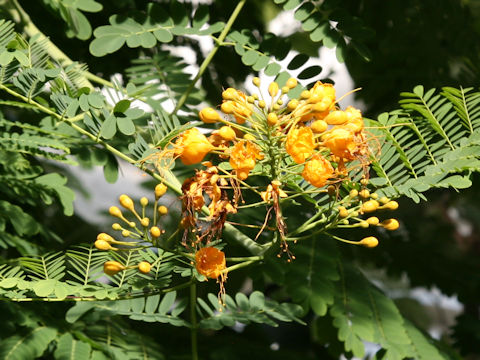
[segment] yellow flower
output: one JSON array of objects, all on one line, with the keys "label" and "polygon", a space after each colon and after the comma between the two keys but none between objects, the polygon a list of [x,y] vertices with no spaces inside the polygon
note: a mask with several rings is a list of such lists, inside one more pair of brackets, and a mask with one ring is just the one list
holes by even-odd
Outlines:
[{"label": "yellow flower", "polygon": [[329,161],[319,154],[316,154],[312,159],[306,162],[302,175],[304,179],[314,186],[318,187],[322,187],[326,184],[328,179],[333,175],[334,170],[332,166]]},{"label": "yellow flower", "polygon": [[248,176],[249,172],[254,168],[256,163],[256,159],[262,159],[258,147],[249,141],[242,140],[237,143],[232,149],[229,162],[233,169],[235,169],[237,177],[241,180],[245,180]]},{"label": "yellow flower", "polygon": [[307,158],[313,154],[315,146],[313,132],[309,127],[303,127],[298,129],[292,129],[289,133],[287,137],[286,144],[286,150],[288,154],[290,154],[295,162],[300,164],[305,162],[306,158]]},{"label": "yellow flower", "polygon": [[197,251],[195,255],[195,266],[198,273],[208,278],[216,279],[220,276],[222,271],[226,268],[225,254],[221,251],[213,247],[204,247]]},{"label": "yellow flower", "polygon": [[354,133],[358,133],[362,131],[364,126],[364,124],[361,112],[357,109],[351,106],[350,106],[343,112],[346,114],[347,118],[347,123],[342,126],[344,128]]},{"label": "yellow flower", "polygon": [[323,145],[329,149],[333,155],[345,159],[350,160],[354,159],[353,153],[357,146],[355,142],[353,134],[349,131],[342,128],[335,128],[330,132],[324,135],[322,139],[323,141]]},{"label": "yellow flower", "polygon": [[175,154],[179,156],[183,164],[188,165],[199,163],[203,160],[206,154],[213,150],[213,146],[203,134],[202,135],[197,128],[193,128],[186,131],[179,137],[175,143]]}]

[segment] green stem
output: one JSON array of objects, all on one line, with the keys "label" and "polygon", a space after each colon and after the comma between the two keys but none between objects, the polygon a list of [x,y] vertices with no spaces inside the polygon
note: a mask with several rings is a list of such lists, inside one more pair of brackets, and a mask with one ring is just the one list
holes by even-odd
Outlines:
[{"label": "green stem", "polygon": [[172,114],[176,114],[183,105],[196,84],[203,74],[212,60],[219,48],[219,47],[223,45],[223,40],[225,39],[246,1],[247,0],[240,0],[232,13],[223,30],[219,36],[214,46],[214,47],[201,64],[197,74],[188,86],[187,90],[183,93],[176,106],[172,113]]},{"label": "green stem", "polygon": [[198,360],[198,336],[196,306],[196,282],[192,277],[192,283],[190,286],[190,310],[191,332],[191,344],[192,360]]}]

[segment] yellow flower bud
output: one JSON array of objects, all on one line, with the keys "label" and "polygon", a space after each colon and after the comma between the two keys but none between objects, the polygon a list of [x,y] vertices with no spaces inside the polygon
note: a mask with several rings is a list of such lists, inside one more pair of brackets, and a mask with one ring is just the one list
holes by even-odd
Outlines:
[{"label": "yellow flower bud", "polygon": [[364,202],[361,207],[361,212],[365,212],[366,213],[375,211],[379,207],[379,203],[375,200],[371,200]]},{"label": "yellow flower bud", "polygon": [[151,264],[145,261],[143,261],[138,264],[138,268],[141,273],[146,274],[150,272],[151,268]]},{"label": "yellow flower bud", "polygon": [[134,211],[134,204],[132,199],[128,196],[124,194],[123,194],[119,197],[119,201],[122,206],[127,209],[131,211]]},{"label": "yellow flower bud", "polygon": [[364,189],[359,192],[359,196],[365,199],[368,198],[369,198],[370,194],[369,190],[365,189]]},{"label": "yellow flower bud", "polygon": [[268,91],[271,97],[275,97],[277,94],[279,90],[279,87],[277,83],[276,82],[271,82],[268,88]]},{"label": "yellow flower bud", "polygon": [[373,199],[378,199],[378,194],[377,193],[373,193],[369,196]]},{"label": "yellow flower bud", "polygon": [[263,109],[264,108],[266,107],[266,104],[264,100],[261,100],[258,102],[258,106]]},{"label": "yellow flower bud", "polygon": [[116,223],[112,224],[112,229],[115,230],[121,230],[122,228],[120,224]]},{"label": "yellow flower bud", "polygon": [[298,83],[297,79],[293,78],[289,78],[286,83],[286,86],[291,89],[292,89],[296,87]]},{"label": "yellow flower bud", "polygon": [[149,218],[145,217],[143,218],[142,218],[140,222],[142,226],[147,227],[148,227],[150,220]]},{"label": "yellow flower bud", "polygon": [[349,214],[347,209],[345,207],[341,206],[338,207],[339,212],[339,216],[342,218],[348,217]]},{"label": "yellow flower bud", "polygon": [[236,138],[236,134],[234,130],[230,127],[228,126],[223,126],[218,130],[218,134],[223,140],[228,141],[232,141]]},{"label": "yellow flower bud", "polygon": [[112,276],[125,269],[125,266],[124,266],[120,263],[117,261],[108,261],[104,263],[104,273],[108,275]]},{"label": "yellow flower bud", "polygon": [[358,196],[359,192],[357,191],[359,190],[353,189],[349,192],[349,196],[352,198],[353,198],[357,196]]},{"label": "yellow flower bud", "polygon": [[368,179],[364,178],[363,177],[360,181],[360,183],[364,186],[366,186],[368,183]]},{"label": "yellow flower bud", "polygon": [[105,233],[101,233],[97,235],[97,240],[102,240],[108,242],[113,242],[114,240],[114,238],[109,235]]},{"label": "yellow flower bud", "polygon": [[290,100],[287,105],[287,109],[291,111],[292,111],[297,107],[299,103],[298,100],[294,99],[292,100]]},{"label": "yellow flower bud", "polygon": [[159,206],[157,211],[159,211],[157,212],[161,215],[165,215],[168,214],[168,209],[167,207],[162,205],[163,206]]},{"label": "yellow flower bud", "polygon": [[281,89],[282,94],[285,94],[289,92],[290,90],[291,89],[287,86],[283,86]]},{"label": "yellow flower bud", "polygon": [[379,201],[381,204],[385,204],[389,202],[390,200],[390,199],[384,196],[380,198]]},{"label": "yellow flower bud", "polygon": [[375,226],[379,224],[379,220],[378,217],[369,217],[366,221],[371,225]]},{"label": "yellow flower bud", "polygon": [[252,135],[247,133],[247,135],[246,133],[243,137],[244,140],[253,141],[257,139]]},{"label": "yellow flower bud", "polygon": [[150,230],[150,233],[152,237],[156,238],[160,237],[161,233],[161,231],[157,226],[153,226]]},{"label": "yellow flower bud", "polygon": [[259,87],[261,82],[260,83],[260,78],[258,77],[254,77],[252,80],[253,85],[257,87]]},{"label": "yellow flower bud", "polygon": [[228,88],[222,92],[222,98],[225,100],[235,100],[238,96],[237,90],[233,88]]},{"label": "yellow flower bud", "polygon": [[167,190],[167,188],[164,184],[160,183],[155,186],[155,191],[154,189],[155,195],[156,200],[157,200],[165,194]]},{"label": "yellow flower bud", "polygon": [[123,237],[129,237],[131,233],[130,232],[129,230],[123,230],[121,234],[122,234]]},{"label": "yellow flower bud", "polygon": [[123,217],[121,210],[117,207],[116,206],[112,206],[109,208],[109,212],[112,216],[120,218]]},{"label": "yellow flower bud", "polygon": [[247,98],[247,102],[251,104],[253,104],[255,102],[255,98],[252,96],[248,96]]},{"label": "yellow flower bud", "polygon": [[311,92],[307,90],[303,90],[300,95],[301,98],[303,99],[307,99],[311,96]]},{"label": "yellow flower bud", "polygon": [[201,120],[205,123],[213,123],[217,122],[221,120],[220,114],[212,108],[208,107],[203,109],[199,112],[199,116]]},{"label": "yellow flower bud", "polygon": [[381,226],[385,228],[386,230],[393,231],[398,229],[400,225],[398,221],[399,220],[393,219],[386,219],[388,220],[384,220],[381,224]]},{"label": "yellow flower bud", "polygon": [[362,245],[369,248],[373,248],[377,246],[378,244],[379,243],[377,238],[372,236],[368,237],[367,237],[361,240],[360,243]]},{"label": "yellow flower bud", "polygon": [[283,105],[284,102],[283,101],[281,98],[279,98],[276,103],[279,105]]},{"label": "yellow flower bud", "polygon": [[398,209],[399,206],[397,202],[395,201],[390,201],[384,205],[384,207],[390,210],[394,210]]},{"label": "yellow flower bud", "polygon": [[313,132],[319,134],[317,133],[322,133],[326,131],[328,129],[328,125],[325,121],[321,120],[316,120],[310,126]]},{"label": "yellow flower bud", "polygon": [[94,244],[95,246],[98,250],[102,250],[104,251],[112,249],[112,247],[107,241],[103,240],[96,240]]},{"label": "yellow flower bud", "polygon": [[369,227],[369,223],[366,221],[362,221],[358,224],[360,224],[360,227],[364,228],[368,228]]},{"label": "yellow flower bud", "polygon": [[225,113],[226,114],[233,114],[233,113],[235,109],[235,103],[232,101],[224,101],[221,105],[221,111]]},{"label": "yellow flower bud", "polygon": [[146,197],[142,197],[140,200],[140,205],[141,203],[142,207],[146,207],[148,204],[148,199]]},{"label": "yellow flower bud", "polygon": [[273,126],[277,124],[278,122],[278,117],[276,113],[269,113],[267,116],[267,123],[271,126]]}]

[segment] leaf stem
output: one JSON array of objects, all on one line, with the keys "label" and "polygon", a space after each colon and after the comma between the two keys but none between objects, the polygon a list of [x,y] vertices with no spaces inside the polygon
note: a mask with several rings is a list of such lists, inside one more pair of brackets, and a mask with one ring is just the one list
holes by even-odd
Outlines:
[{"label": "leaf stem", "polygon": [[201,64],[197,74],[191,82],[186,90],[182,95],[172,113],[172,115],[176,114],[178,111],[184,104],[197,82],[201,77],[205,71],[215,55],[219,48],[219,47],[223,45],[223,40],[225,39],[246,1],[247,0],[240,0],[232,13],[223,30],[216,41],[214,47],[207,56]]}]

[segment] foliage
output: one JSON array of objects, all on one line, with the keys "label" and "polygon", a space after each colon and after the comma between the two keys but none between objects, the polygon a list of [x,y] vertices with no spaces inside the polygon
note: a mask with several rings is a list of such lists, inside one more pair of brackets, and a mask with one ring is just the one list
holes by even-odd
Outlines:
[{"label": "foliage", "polygon": [[[435,67],[423,58],[411,61],[431,65],[436,81],[427,76],[389,88],[383,77],[369,74],[379,67],[391,67],[392,55],[380,51],[384,43],[400,44],[398,36],[432,4],[381,4],[378,11],[389,16],[372,19],[371,3],[361,2],[275,0],[266,4],[215,1],[209,6],[175,1],[150,3],[139,1],[50,0],[21,6],[17,0],[5,0],[0,23],[0,248],[0,309],[5,318],[0,334],[0,359],[121,359],[208,358],[243,357],[246,341],[265,354],[270,344],[281,344],[272,354],[277,359],[296,357],[402,359],[458,359],[479,353],[471,344],[478,329],[478,267],[470,251],[479,243],[474,230],[468,243],[445,213],[436,213],[427,205],[445,197],[451,202],[441,209],[458,208],[477,231],[476,174],[480,169],[480,92],[467,81],[450,86],[451,80],[474,74],[479,45],[467,47],[479,21],[472,5],[452,3],[440,2],[437,18],[447,17],[456,29],[463,14],[469,14],[459,53],[467,59],[438,56],[440,49],[433,35],[452,41],[434,21],[421,24],[431,47],[423,49],[436,57]],[[360,93],[370,113],[386,111],[369,120],[351,107],[341,113],[361,120],[361,129],[351,130],[354,150],[338,156],[338,145],[327,145],[329,133],[346,128],[347,122],[328,122],[328,127],[312,137],[312,145],[291,141],[291,134],[304,132],[337,111],[335,93],[323,110],[314,110],[316,93],[334,88],[318,81],[323,68],[307,61],[319,44],[334,49],[366,91]],[[103,166],[105,179],[113,184],[118,178],[120,160],[153,178],[155,193],[138,201],[123,194],[109,212],[116,219],[111,231],[88,224],[90,233],[83,238],[80,225],[71,226],[76,191],[86,191],[70,172],[71,166]],[[466,311],[455,324],[453,335],[434,341],[426,325],[390,291],[390,281],[405,273],[408,288],[436,286],[447,295],[457,294]],[[263,31],[268,17],[289,9],[299,30],[291,36],[277,35]],[[258,77],[253,80],[258,93],[250,95],[232,88],[249,75],[270,77],[267,97]],[[385,215],[399,207],[400,229],[392,235],[399,222]],[[324,159],[322,170],[305,171],[314,160]],[[290,331],[306,335],[296,344],[289,344]],[[222,114],[204,104],[218,104],[222,87]],[[190,59],[177,56],[185,46],[195,55]],[[397,75],[405,78],[416,73],[410,67]],[[452,190],[468,195],[455,203]],[[50,28],[59,18],[66,31]],[[440,70],[458,68],[457,78]],[[221,132],[232,131],[233,146]],[[395,94],[400,93],[399,106],[393,105]],[[386,30],[392,18],[396,31]],[[199,70],[191,76],[190,63]],[[418,220],[432,219],[428,227]],[[201,249],[213,249],[202,258]],[[429,266],[436,274],[425,274]],[[366,345],[376,344],[373,353]]]}]

